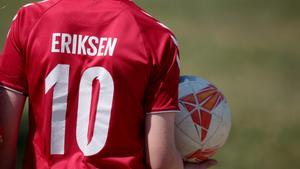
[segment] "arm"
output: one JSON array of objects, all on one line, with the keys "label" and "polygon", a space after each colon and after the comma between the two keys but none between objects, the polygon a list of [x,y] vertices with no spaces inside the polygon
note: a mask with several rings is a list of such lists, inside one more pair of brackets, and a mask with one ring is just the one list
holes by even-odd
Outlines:
[{"label": "arm", "polygon": [[146,124],[145,128],[146,132],[146,148],[147,162],[148,168],[155,169],[183,169],[183,163],[181,158],[176,148],[175,143],[174,131],[175,117],[175,113],[165,113],[161,114],[148,114],[146,117]]},{"label": "arm", "polygon": [[198,164],[187,163],[183,164],[182,158],[180,156],[177,150],[175,143],[174,133],[175,121],[175,113],[166,113],[162,114],[150,114],[146,116],[146,124],[145,128],[146,132],[146,153],[147,167],[150,169],[184,169],[182,168],[189,169],[206,169],[213,166],[217,163],[215,160],[210,160],[202,162]]},{"label": "arm", "polygon": [[16,93],[13,92],[0,87],[0,128],[2,131],[0,138],[1,137],[2,142],[0,142],[0,168],[3,169],[11,169],[15,167],[16,153],[16,147],[19,127],[22,114],[22,111],[25,103],[26,97],[20,94]]}]

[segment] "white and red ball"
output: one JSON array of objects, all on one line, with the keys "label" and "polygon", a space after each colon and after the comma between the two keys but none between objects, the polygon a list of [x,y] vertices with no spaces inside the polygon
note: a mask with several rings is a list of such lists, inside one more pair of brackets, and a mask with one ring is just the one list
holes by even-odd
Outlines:
[{"label": "white and red ball", "polygon": [[229,134],[231,126],[231,115],[227,101],[223,95],[216,87],[206,80],[193,76],[183,76],[180,78],[179,91],[179,106],[181,111],[176,114],[176,129],[175,133],[177,146],[184,160],[190,162],[198,162],[212,157],[225,143]]}]

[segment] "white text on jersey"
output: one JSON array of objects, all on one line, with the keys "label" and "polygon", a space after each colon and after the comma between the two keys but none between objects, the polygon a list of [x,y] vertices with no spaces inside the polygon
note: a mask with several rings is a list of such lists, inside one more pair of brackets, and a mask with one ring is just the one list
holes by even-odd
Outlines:
[{"label": "white text on jersey", "polygon": [[54,53],[59,53],[74,54],[78,55],[99,56],[113,56],[116,45],[118,40],[117,38],[107,37],[101,37],[82,35],[73,34],[73,35],[65,33],[53,33],[52,36],[52,43],[51,52]]}]

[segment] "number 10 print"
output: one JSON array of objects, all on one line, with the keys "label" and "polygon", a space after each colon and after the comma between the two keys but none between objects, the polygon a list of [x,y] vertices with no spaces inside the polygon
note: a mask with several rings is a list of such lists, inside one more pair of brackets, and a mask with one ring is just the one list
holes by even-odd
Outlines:
[{"label": "number 10 print", "polygon": [[[77,115],[76,136],[77,144],[86,157],[99,153],[104,146],[107,138],[112,106],[114,90],[114,83],[111,75],[104,67],[93,67],[86,69],[81,77],[79,89],[79,94]],[[65,144],[65,135],[66,117],[67,105],[72,103],[67,103],[69,84],[70,65],[64,64],[59,64],[47,75],[45,82],[45,94],[47,94],[53,86],[52,120],[51,118],[51,145],[50,154],[64,154]],[[89,143],[88,136],[89,121],[91,109],[93,81],[94,79],[98,80],[101,85],[100,86],[98,102],[96,110],[96,115],[95,119],[94,132],[90,142]]]}]

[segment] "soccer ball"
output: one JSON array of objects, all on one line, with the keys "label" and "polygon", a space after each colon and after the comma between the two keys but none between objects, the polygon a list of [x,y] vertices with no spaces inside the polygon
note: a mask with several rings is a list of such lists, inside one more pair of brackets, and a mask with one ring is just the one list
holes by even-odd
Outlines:
[{"label": "soccer ball", "polygon": [[229,134],[231,126],[231,114],[226,100],[222,93],[213,85],[208,81],[198,77],[192,76],[180,76],[179,93],[179,103],[180,111],[176,115],[176,130],[175,128],[176,145],[184,160],[188,162],[197,162],[206,160],[214,155],[225,143]]}]

